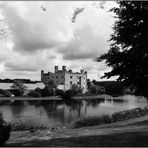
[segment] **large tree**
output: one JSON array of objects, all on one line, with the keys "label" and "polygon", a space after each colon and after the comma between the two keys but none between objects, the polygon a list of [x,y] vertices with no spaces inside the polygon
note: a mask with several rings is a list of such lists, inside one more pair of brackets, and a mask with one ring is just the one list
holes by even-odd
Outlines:
[{"label": "large tree", "polygon": [[27,87],[19,80],[14,80],[14,82],[12,86],[11,85],[11,89],[17,90],[18,91],[17,94],[19,96],[24,94],[27,89]]},{"label": "large tree", "polygon": [[148,2],[146,1],[118,1],[119,7],[115,7],[110,10],[111,11],[115,13],[116,20],[113,27],[114,33],[112,34],[110,39],[111,43],[109,51],[105,54],[104,54],[97,58],[97,61],[100,62],[105,59],[107,65],[113,68],[112,69],[111,71],[104,74],[104,77],[109,78],[113,76],[118,76],[118,80],[123,82],[136,88],[137,92],[141,93],[142,94],[146,94],[148,91]]}]

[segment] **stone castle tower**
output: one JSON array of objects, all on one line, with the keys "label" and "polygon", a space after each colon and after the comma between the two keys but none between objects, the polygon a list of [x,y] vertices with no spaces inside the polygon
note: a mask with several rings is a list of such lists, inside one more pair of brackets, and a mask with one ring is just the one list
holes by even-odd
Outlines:
[{"label": "stone castle tower", "polygon": [[71,85],[74,84],[78,85],[81,89],[82,88],[84,94],[87,90],[87,72],[83,70],[82,69],[80,73],[77,73],[79,72],[73,73],[72,70],[68,70],[67,71],[66,66],[62,66],[62,70],[59,70],[57,65],[56,67],[55,65],[54,70],[55,70],[53,74],[52,72],[44,73],[43,69],[42,71],[41,69],[41,83],[42,81],[45,85],[48,81],[52,80],[56,86],[60,89],[65,90],[63,91],[70,89]]}]

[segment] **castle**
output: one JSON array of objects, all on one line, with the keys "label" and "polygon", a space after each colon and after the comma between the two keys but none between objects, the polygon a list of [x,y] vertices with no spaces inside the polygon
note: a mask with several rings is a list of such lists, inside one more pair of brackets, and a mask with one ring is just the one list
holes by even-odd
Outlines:
[{"label": "castle", "polygon": [[55,66],[55,70],[54,73],[50,72],[46,73],[44,73],[44,70],[41,70],[41,82],[45,84],[49,81],[52,80],[56,86],[60,89],[65,90],[63,91],[68,90],[69,90],[72,84],[75,84],[79,86],[83,91],[84,94],[87,90],[87,72],[83,70],[82,69],[80,73],[77,73],[79,72],[73,73],[72,70],[66,70],[66,66],[62,66],[62,70],[58,70],[58,66]]}]

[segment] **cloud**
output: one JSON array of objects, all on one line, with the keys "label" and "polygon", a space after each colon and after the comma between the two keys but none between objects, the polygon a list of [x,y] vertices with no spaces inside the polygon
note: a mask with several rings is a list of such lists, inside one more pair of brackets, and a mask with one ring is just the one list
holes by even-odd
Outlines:
[{"label": "cloud", "polygon": [[[33,2],[32,2],[30,6],[30,3],[26,3],[24,2],[13,5],[14,4],[12,1],[10,5],[10,3],[6,3],[2,5],[3,13],[4,16],[12,35],[13,43],[14,41],[14,46],[13,50],[24,54],[25,53],[35,52],[39,50],[48,49],[46,48],[51,49],[59,44],[64,41],[66,41],[70,38],[72,34],[71,30],[69,30],[71,24],[69,19],[69,22],[64,14],[64,13],[57,15],[55,14],[59,13],[58,6],[57,9],[55,4],[51,4],[49,8],[51,7],[54,11],[48,12],[46,13],[42,12],[40,5]],[[21,7],[22,9],[19,8]]]},{"label": "cloud", "polygon": [[[109,2],[104,3],[100,4],[104,7],[103,9],[94,7],[93,2],[89,1],[83,2],[78,1],[64,2],[48,2],[44,1],[36,2],[30,2],[20,1],[13,2],[4,2],[0,4],[0,19],[2,18],[4,21],[2,27],[4,27],[7,31],[6,42],[2,44],[3,48],[0,48],[0,65],[7,74],[2,76],[20,76],[21,72],[23,76],[27,75],[33,78],[40,78],[40,70],[43,69],[46,71],[53,71],[54,64],[60,66],[65,65],[75,71],[80,71],[81,67],[88,71],[88,75],[93,78],[94,74],[98,80],[98,73],[103,72],[106,68],[105,64],[98,63],[93,61],[96,57],[108,50],[109,46],[108,40],[111,33],[111,27],[114,21],[114,20],[106,10],[109,8]],[[85,8],[81,14],[77,16],[75,15],[76,20],[74,24],[70,21],[76,8]],[[47,9],[44,12],[42,8]]]},{"label": "cloud", "polygon": [[93,59],[98,55],[102,53],[105,49],[106,42],[105,44],[105,42],[99,34],[97,35],[93,32],[93,28],[91,26],[87,25],[86,26],[82,26],[84,27],[76,30],[75,30],[73,38],[68,42],[60,48],[59,52],[63,54],[63,58],[67,60],[71,60],[86,59]]},{"label": "cloud", "polygon": [[76,17],[81,13],[83,12],[85,8],[76,8],[74,11],[72,19],[73,24],[76,20]]},{"label": "cloud", "polygon": [[73,32],[73,36],[71,39],[60,46],[58,51],[63,54],[63,59],[68,60],[77,60],[90,59],[94,59],[101,54],[106,52],[108,50],[109,46],[108,39],[109,41],[109,36],[111,33],[111,26],[114,21],[113,22],[114,19],[108,15],[108,13],[101,9],[99,10],[95,9],[92,5],[85,7],[85,11],[80,15],[76,23],[75,21]]},{"label": "cloud", "polygon": [[9,70],[16,71],[22,71],[31,72],[31,71],[33,72],[38,71],[45,67],[46,66],[48,62],[47,63],[48,59],[48,56],[46,51],[45,51],[41,53],[39,52],[34,55],[30,55],[26,56],[21,55],[16,52],[13,52],[13,56],[10,57],[12,58],[7,59],[4,64],[5,69],[11,71]]},{"label": "cloud", "polygon": [[107,2],[103,1],[99,1],[101,2],[93,2],[92,5],[93,6],[98,9],[98,8],[103,9],[105,8],[105,3]]}]

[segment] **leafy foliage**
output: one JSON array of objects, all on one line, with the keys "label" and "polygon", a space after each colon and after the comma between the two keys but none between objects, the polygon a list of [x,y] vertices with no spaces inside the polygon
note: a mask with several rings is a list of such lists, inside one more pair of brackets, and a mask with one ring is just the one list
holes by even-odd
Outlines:
[{"label": "leafy foliage", "polygon": [[82,119],[80,119],[76,121],[75,120],[74,127],[74,128],[78,128],[86,126],[91,126],[104,124],[111,123],[115,122],[122,121],[134,118],[140,117],[148,114],[148,106],[147,106],[143,108],[136,108],[131,110],[127,110],[113,113],[111,116],[107,115],[96,116],[92,117],[86,117]]},{"label": "leafy foliage", "polygon": [[18,91],[16,95],[15,93],[16,96],[20,96],[24,94],[24,93],[27,89],[27,88],[22,82],[18,80],[14,80],[14,82],[12,86],[10,87],[13,89],[17,90]]},{"label": "leafy foliage", "polygon": [[77,85],[76,84],[72,84],[70,90],[72,90],[73,94],[74,95],[81,94],[82,93],[82,89]]},{"label": "leafy foliage", "polygon": [[28,96],[33,97],[41,97],[41,93],[37,91],[33,90],[29,92],[28,95]]},{"label": "leafy foliage", "polygon": [[41,130],[46,129],[48,128],[42,125],[40,126],[34,126],[29,124],[22,120],[14,120],[16,121],[11,121],[9,124],[11,125],[12,131],[20,131],[33,130],[39,130],[37,129]]},{"label": "leafy foliage", "polygon": [[0,95],[4,97],[11,97],[12,94],[11,93],[9,90],[6,90],[0,89]]},{"label": "leafy foliage", "polygon": [[3,119],[2,113],[0,113],[0,146],[4,146],[3,145],[9,138],[10,134],[11,126],[6,123]]},{"label": "leafy foliage", "polygon": [[101,87],[105,88],[105,93],[111,95],[122,95],[124,91],[124,87],[125,88],[122,82],[118,81],[102,81],[98,82],[100,81],[96,82],[98,81],[94,81],[92,82],[96,85],[103,86]]},{"label": "leafy foliage", "polygon": [[145,93],[148,92],[148,67],[147,69],[148,61],[148,41],[147,43],[148,35],[148,28],[147,30],[148,22],[148,2],[144,1],[118,1],[119,7],[115,8],[112,8],[110,11],[114,12],[116,15],[116,21],[113,28],[114,32],[111,36],[110,40],[112,43],[110,46],[110,50],[105,54],[104,54],[97,58],[97,61],[100,62],[105,59],[107,65],[112,67],[112,71],[105,73],[104,77],[109,78],[113,76],[118,76],[118,80],[123,82],[127,85],[131,85],[131,86],[136,88],[137,93],[147,94]]},{"label": "leafy foliage", "polygon": [[88,93],[93,94],[100,94],[105,93],[105,88],[104,87],[99,85],[94,81],[91,82],[89,79],[87,82],[88,89]]}]

